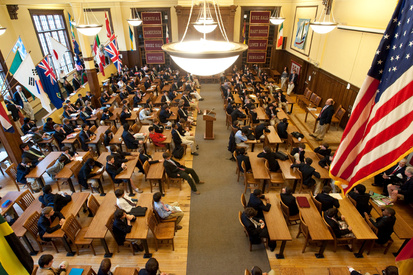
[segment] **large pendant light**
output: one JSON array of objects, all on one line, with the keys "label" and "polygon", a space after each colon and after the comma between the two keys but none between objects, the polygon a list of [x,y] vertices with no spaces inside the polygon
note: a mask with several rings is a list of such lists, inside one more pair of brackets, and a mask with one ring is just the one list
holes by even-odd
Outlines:
[{"label": "large pendant light", "polygon": [[218,24],[213,19],[210,10],[209,4],[208,2],[206,2],[201,3],[201,6],[198,18],[196,22],[192,23],[194,27],[198,32],[203,33],[209,33],[215,30]]},{"label": "large pendant light", "polygon": [[[225,40],[225,41],[206,40],[206,32],[201,40],[184,41],[190,22],[194,4],[193,0],[185,32],[180,42],[169,43],[162,46],[162,50],[169,54],[174,61],[179,66],[186,71],[196,75],[204,76],[217,74],[223,72],[233,64],[241,53],[248,49],[247,45],[241,43],[229,42],[222,21],[221,15],[218,6],[214,0],[212,4],[215,10],[217,24]],[[204,0],[203,1],[204,8],[207,2]]]},{"label": "large pendant light", "polygon": [[335,22],[334,17],[332,11],[332,6],[333,0],[323,0],[322,4],[324,5],[324,8],[317,21],[312,22],[312,24],[310,21],[310,26],[313,30],[315,32],[321,34],[325,34],[333,30],[337,27],[338,23]]},{"label": "large pendant light", "polygon": [[[90,23],[89,18],[89,17],[86,13],[86,11],[81,8],[81,12],[83,12],[84,22],[83,24],[80,24],[80,20],[79,22],[75,24],[75,28],[82,34],[88,36],[96,36],[100,31],[103,25],[104,24],[99,24],[98,21],[93,12],[91,9],[89,9],[95,19],[95,23]],[[79,16],[79,21],[81,17],[82,16]]]},{"label": "large pendant light", "polygon": [[[281,12],[281,6],[278,10],[278,8],[276,7],[273,12],[273,13],[270,18],[270,20],[271,24],[275,25],[279,25],[284,22],[285,18],[280,16]],[[279,10],[279,13],[278,11]]]},{"label": "large pendant light", "polygon": [[[135,27],[140,25],[142,24],[142,20],[139,16],[138,12],[133,7],[132,11],[131,9],[132,17],[131,19],[127,19],[127,21],[131,26],[135,26]],[[133,11],[135,11],[135,18],[133,18]]]},{"label": "large pendant light", "polygon": [[3,35],[5,33],[6,29],[4,26],[3,28],[0,24],[0,35]]}]

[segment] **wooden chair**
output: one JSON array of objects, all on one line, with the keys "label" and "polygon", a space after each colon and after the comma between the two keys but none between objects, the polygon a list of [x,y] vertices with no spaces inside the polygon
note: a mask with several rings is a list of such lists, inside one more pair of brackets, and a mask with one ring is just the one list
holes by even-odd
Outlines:
[{"label": "wooden chair", "polygon": [[236,149],[233,153],[233,156],[236,162],[236,170],[237,178],[237,182],[239,182],[240,174],[244,172],[241,172],[238,162],[237,157],[237,153]]},{"label": "wooden chair", "polygon": [[315,104],[314,101],[315,103],[317,96],[318,98],[318,95],[314,93],[312,93],[309,100],[310,102],[310,104]]},{"label": "wooden chair", "polygon": [[62,230],[65,234],[75,246],[78,255],[80,255],[79,246],[83,246],[85,245],[90,247],[95,257],[96,255],[93,245],[93,239],[85,239],[84,237],[88,229],[88,227],[86,227],[82,228],[82,227],[75,217],[71,214],[66,220],[64,224],[63,225]]},{"label": "wooden chair", "polygon": [[270,175],[270,178],[268,187],[267,192],[271,191],[269,190],[271,189],[275,189],[277,190],[283,183],[284,185],[284,179],[282,175],[282,173],[270,171],[268,162],[265,158],[264,162],[267,173]]},{"label": "wooden chair", "polygon": [[147,220],[147,223],[149,228],[153,234],[155,239],[155,243],[156,251],[158,251],[158,247],[159,243],[168,242],[166,243],[171,243],[173,252],[174,250],[174,242],[175,228],[175,224],[169,223],[157,223],[155,216],[156,215],[152,212],[149,216]]},{"label": "wooden chair", "polygon": [[143,126],[137,123],[134,123],[132,126],[132,130],[134,133],[138,133],[142,127]]},{"label": "wooden chair", "polygon": [[289,207],[282,202],[282,200],[280,200],[281,209],[284,217],[288,225],[292,225],[292,223],[297,224],[300,219],[299,214],[297,214],[293,216],[291,216],[289,211]]},{"label": "wooden chair", "polygon": [[247,268],[246,270],[245,268],[244,275],[251,275],[251,273]]},{"label": "wooden chair", "polygon": [[43,248],[42,245],[47,243],[51,243],[57,253],[59,253],[59,252],[53,240],[50,241],[50,242],[42,240],[39,235],[38,228],[38,221],[40,217],[40,214],[36,211],[31,215],[30,215],[24,223],[23,226],[36,242],[37,242],[40,252],[43,252]]},{"label": "wooden chair", "polygon": [[231,125],[232,127],[232,119],[231,114],[230,116],[227,112],[226,115],[226,122],[227,130]]},{"label": "wooden chair", "polygon": [[32,271],[31,275],[36,275],[39,268],[39,266],[38,265],[34,265],[33,267],[33,271]]},{"label": "wooden chair", "polygon": [[243,192],[241,195],[241,203],[244,208],[244,210],[247,206],[247,204],[246,200],[245,195]]},{"label": "wooden chair", "polygon": [[311,236],[309,232],[308,226],[305,222],[303,218],[301,213],[299,213],[300,222],[298,234],[297,234],[296,238],[298,238],[300,234],[304,234],[303,235],[305,238],[304,247],[303,245],[302,253],[304,253],[309,243],[314,242],[311,238]]},{"label": "wooden chair", "polygon": [[317,200],[314,196],[312,192],[311,193],[311,198],[314,203],[320,214],[322,213],[322,203]]},{"label": "wooden chair", "polygon": [[[239,216],[238,214],[239,221],[244,230],[244,232],[249,241],[249,246],[251,252],[252,250],[252,244],[249,237],[249,234],[245,226],[242,222],[242,213],[243,212],[239,211]],[[267,241],[265,238],[261,238],[262,241],[266,247],[268,246]]]},{"label": "wooden chair", "polygon": [[15,201],[23,211],[25,211],[35,199],[31,192],[28,189],[21,194],[19,196]]},{"label": "wooden chair", "polygon": [[256,189],[262,189],[261,184],[262,183],[258,180],[254,179],[253,175],[251,172],[247,172],[245,167],[245,163],[246,162],[242,161],[241,166],[244,171],[244,182],[245,188],[243,193],[246,193],[247,189],[250,189],[251,192]]},{"label": "wooden chair", "polygon": [[178,185],[180,189],[181,191],[182,189],[182,184],[184,181],[184,179],[182,178],[173,178],[169,177],[165,172],[166,182],[169,190],[170,185],[173,184]]},{"label": "wooden chair", "polygon": [[[109,218],[105,226],[109,231],[114,239],[113,225],[114,221],[114,212]],[[125,241],[124,244],[125,247],[127,247],[129,246],[131,250],[133,255],[135,255],[135,251],[134,250],[131,242],[129,241]],[[115,240],[115,246],[116,250],[119,254],[119,251],[120,253],[119,246]]]},{"label": "wooden chair", "polygon": [[292,164],[295,164],[296,160],[295,157],[288,153],[287,155],[289,159]]},{"label": "wooden chair", "polygon": [[[115,193],[116,188],[115,183],[110,175],[108,173],[108,177],[109,181],[113,188],[113,189]],[[124,190],[126,191],[127,187],[125,186],[127,186],[123,180],[121,183],[117,184],[119,186],[117,186],[119,189],[120,185],[123,185]]]},{"label": "wooden chair", "polygon": [[319,106],[321,101],[321,97],[317,95],[313,101],[310,102],[315,105],[317,108]]},{"label": "wooden chair", "polygon": [[347,195],[347,197],[354,206],[355,207],[357,208],[357,203],[351,196]]},{"label": "wooden chair", "polygon": [[93,216],[95,216],[100,206],[99,202],[96,199],[94,195],[90,195],[87,202],[87,206],[90,211],[91,212]]},{"label": "wooden chair", "polygon": [[336,252],[337,248],[337,246],[344,246],[351,245],[350,251],[352,251],[354,247],[354,243],[355,239],[356,238],[348,237],[337,238],[335,234],[330,225],[326,222],[324,217],[324,213],[322,213],[323,219],[324,224],[326,225],[330,232],[333,237],[334,241],[334,247],[333,251]]},{"label": "wooden chair", "polygon": [[27,182],[27,184],[22,183],[18,182],[17,181],[17,166],[15,163],[11,163],[11,164],[5,171],[12,180],[16,187],[19,192],[20,190],[19,184],[23,185],[23,189],[26,185],[33,194],[34,192],[32,188],[30,182]]},{"label": "wooden chair", "polygon": [[296,172],[296,173],[299,177],[298,182],[299,180],[299,187],[300,185],[298,193],[301,193],[303,189],[308,189],[311,193],[312,187],[309,187],[305,185],[304,186],[302,173],[298,168],[294,168],[294,169]]},{"label": "wooden chair", "polygon": [[294,143],[293,137],[289,132],[288,135],[286,142],[286,149],[287,151],[292,150]]},{"label": "wooden chair", "polygon": [[[377,236],[378,232],[378,228],[375,226],[373,224],[370,219],[369,215],[366,213],[364,213],[364,217],[367,223],[372,230]],[[384,245],[385,247],[384,254],[388,254],[387,253],[389,249],[393,243],[394,242],[392,238],[390,238]],[[374,247],[375,241],[373,241],[375,240],[371,241],[371,244],[367,253],[367,255],[369,255],[373,247]]]},{"label": "wooden chair", "polygon": [[343,105],[340,105],[333,116],[330,125],[335,124],[336,126],[336,130],[338,130],[339,125],[342,119],[343,118],[346,111],[342,106]]},{"label": "wooden chair", "polygon": [[71,167],[70,168],[74,176],[77,181],[79,186],[80,192],[82,192],[82,186],[79,182],[78,177],[78,175],[82,167],[82,162],[79,162],[79,161]]},{"label": "wooden chair", "polygon": [[177,231],[176,228],[176,222],[177,218],[176,217],[168,219],[163,219],[159,216],[158,212],[154,209],[153,208],[153,212],[155,216],[157,223],[162,223],[173,222],[175,226],[175,231]]},{"label": "wooden chair", "polygon": [[97,129],[96,125],[92,125],[94,126],[90,127],[90,130],[93,134]]},{"label": "wooden chair", "polygon": [[[144,165],[143,163],[143,168],[145,177],[145,181],[148,181],[147,177],[150,167],[150,163],[147,161],[145,161]],[[151,189],[151,194],[153,191],[153,187],[157,187],[158,185],[158,181],[149,180],[150,185]]]}]

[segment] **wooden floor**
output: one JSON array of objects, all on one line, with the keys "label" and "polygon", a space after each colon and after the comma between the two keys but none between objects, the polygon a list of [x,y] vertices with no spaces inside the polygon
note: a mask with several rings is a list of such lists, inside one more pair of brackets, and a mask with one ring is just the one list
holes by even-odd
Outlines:
[{"label": "wooden floor", "polygon": [[[319,275],[328,274],[328,267],[339,267],[352,266],[364,272],[374,273],[377,266],[395,265],[395,257],[390,253],[396,251],[403,242],[393,235],[394,243],[387,255],[383,255],[383,249],[376,249],[369,255],[364,254],[364,258],[360,259],[355,258],[353,254],[345,248],[339,247],[335,254],[332,250],[332,245],[327,246],[324,259],[317,259],[314,255],[319,247],[308,246],[305,253],[301,253],[304,240],[302,236],[295,238],[298,230],[298,225],[291,225],[290,230],[293,241],[287,243],[285,251],[285,259],[279,260],[275,258],[275,252],[267,251],[271,267],[275,270],[276,274],[280,274],[280,267],[294,267],[303,268],[306,275]],[[150,230],[148,241],[150,251],[160,264],[161,271],[173,274],[185,275],[187,262],[190,201],[191,190],[187,184],[182,184],[182,191],[175,187],[168,188],[163,201],[167,203],[178,201],[185,214],[181,224],[184,228],[176,233],[175,240],[175,249],[174,253],[169,245],[161,245],[156,253],[154,241]],[[60,253],[54,253],[53,247],[45,246],[43,253],[54,254],[56,264],[66,259],[71,264],[90,264],[96,272],[103,257],[104,251],[98,240],[94,242],[97,255],[93,256],[88,248],[84,248],[79,256],[69,257],[65,256],[63,245],[59,245]],[[147,260],[143,258],[142,253],[133,256],[128,249],[121,249],[120,253],[115,252],[112,258],[112,270],[116,265],[143,268]],[[150,192],[150,187],[144,180],[143,175],[136,169],[132,179],[135,185],[139,186],[145,192]],[[1,196],[15,188],[7,176],[5,177],[0,174],[0,184],[4,187],[0,192]],[[409,224],[413,224],[412,208],[401,208],[397,206],[395,210],[411,217],[406,220]],[[291,120],[295,123],[303,112],[298,106],[294,106],[294,113]],[[82,226],[86,226],[90,223],[92,218],[87,217],[84,213],[80,213],[80,219]],[[189,148],[184,159],[186,159],[185,165],[192,167],[192,159]],[[112,252],[114,252],[114,242],[108,233],[106,239]],[[378,188],[372,187],[370,181],[366,183],[367,190],[381,192]],[[317,142],[310,138],[311,148],[317,146]],[[104,185],[106,192],[113,192],[108,184]],[[52,181],[46,174],[44,177],[47,183]],[[199,274],[210,274],[207,270],[199,271]],[[297,127],[304,132],[303,128],[299,121]],[[33,257],[36,263],[41,253]],[[335,140],[340,138],[334,130]],[[103,197],[99,197],[95,192],[96,197],[100,202]],[[222,257],[225,257],[225,251],[220,251]],[[237,266],[244,263],[230,263]],[[65,190],[69,191],[68,186],[63,186]],[[358,249],[360,244],[358,242],[355,249]],[[223,120],[215,123],[225,123]],[[245,238],[238,240],[246,242]],[[77,183],[75,187],[78,192]],[[261,150],[260,146],[256,150]],[[280,244],[278,243],[277,252]],[[284,145],[279,147],[283,149]]]}]

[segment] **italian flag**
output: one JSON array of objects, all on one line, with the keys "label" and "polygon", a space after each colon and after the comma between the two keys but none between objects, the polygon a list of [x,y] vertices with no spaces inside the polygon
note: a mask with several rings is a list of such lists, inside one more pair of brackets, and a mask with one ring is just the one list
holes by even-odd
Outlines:
[{"label": "italian flag", "polygon": [[277,48],[278,48],[282,47],[283,41],[283,23],[281,23],[278,35],[277,44]]},{"label": "italian flag", "polygon": [[104,68],[105,62],[104,54],[99,50],[100,42],[99,36],[97,34],[94,41],[93,50],[94,54],[95,54],[96,61],[99,66],[99,71],[103,74],[101,75],[105,76]]}]

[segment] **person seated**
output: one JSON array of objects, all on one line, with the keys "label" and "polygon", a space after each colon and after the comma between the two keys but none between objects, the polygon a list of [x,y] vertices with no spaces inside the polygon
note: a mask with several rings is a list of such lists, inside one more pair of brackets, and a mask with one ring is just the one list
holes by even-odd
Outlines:
[{"label": "person seated", "polygon": [[405,172],[406,178],[407,176],[405,183],[401,185],[402,186],[390,184],[387,188],[391,198],[391,203],[395,203],[398,199],[402,200],[407,204],[413,203],[413,166],[412,168],[411,166],[406,168]]},{"label": "person seated", "polygon": [[247,135],[248,135],[249,132],[248,129],[241,129],[243,130],[238,130],[235,134],[235,142],[238,147],[243,147],[247,149],[250,146],[246,143],[245,143],[248,139]]},{"label": "person seated", "polygon": [[28,133],[28,134],[32,134],[31,140],[39,146],[40,146],[39,142],[41,142],[50,138],[48,134],[45,133],[41,134],[39,128],[35,127],[33,127]]},{"label": "person seated", "polygon": [[[319,179],[320,178],[320,174],[311,166],[312,162],[313,162],[311,158],[305,158],[305,161],[297,164],[293,164],[292,163],[291,168],[297,168],[301,171],[303,179],[303,184],[309,187],[311,187],[317,182],[311,177],[313,176]],[[320,189],[318,185],[316,189]]]},{"label": "person seated", "polygon": [[[108,155],[106,159],[107,161],[106,166],[106,170],[109,175],[114,183],[119,184],[123,182],[127,182],[127,180],[116,179],[116,176],[123,171],[127,169],[127,166],[125,162],[122,162],[120,165],[116,166],[115,163],[115,159],[113,155]],[[131,185],[137,193],[142,193],[143,191],[138,188],[133,184],[131,182]]]},{"label": "person seated", "polygon": [[254,266],[251,270],[251,275],[275,275],[275,271],[271,269],[269,272],[262,272],[261,268],[257,267],[259,266]]},{"label": "person seated", "polygon": [[107,258],[106,258],[101,261],[101,262],[97,275],[112,275],[114,274],[110,271],[111,267],[111,260]]},{"label": "person seated", "polygon": [[82,106],[80,109],[80,117],[79,115],[80,119],[84,122],[82,123],[87,123],[90,127],[90,122],[88,121],[92,116],[87,113],[86,110],[86,106]]},{"label": "person seated", "polygon": [[172,129],[171,133],[173,141],[176,147],[180,147],[181,145],[182,144],[189,145],[191,149],[191,155],[193,155],[197,156],[199,154],[195,151],[197,151],[197,146],[194,139],[192,137],[182,136],[178,130],[178,124],[173,123],[172,125]]},{"label": "person seated", "polygon": [[251,122],[249,123],[253,123],[255,124],[260,123],[260,120],[258,119],[258,115],[255,110],[256,110],[255,106],[254,105],[250,108],[249,112],[251,116]]},{"label": "person seated", "polygon": [[79,137],[82,150],[87,151],[85,152],[89,151],[89,148],[87,143],[91,141],[96,138],[96,134],[92,133],[89,129],[89,125],[87,123],[83,123],[81,127],[82,129],[80,133],[79,132]]},{"label": "person seated", "polygon": [[75,157],[79,156],[77,152],[74,152],[69,149],[72,149],[68,146],[64,146],[61,148],[62,152],[61,156],[65,157],[64,158],[64,163],[65,165],[69,163],[74,160],[75,160]]},{"label": "person seated", "polygon": [[32,128],[36,127],[36,123],[29,118],[24,118],[24,123],[21,128],[22,131],[24,135],[28,134],[28,133]]},{"label": "person seated", "polygon": [[299,213],[299,209],[296,202],[296,198],[292,195],[292,188],[289,186],[285,186],[287,187],[282,188],[280,196],[281,200],[285,205],[289,207],[289,212],[291,217],[292,216],[297,215]]},{"label": "person seated", "polygon": [[330,194],[332,190],[331,186],[327,185],[325,186],[324,186],[321,193],[317,194],[318,195],[314,198],[322,204],[322,211],[325,211],[329,209],[334,207],[339,208],[340,206],[338,199],[335,198],[329,195]]},{"label": "person seated", "polygon": [[29,158],[25,157],[22,157],[22,162],[18,164],[18,165],[16,169],[17,170],[16,177],[16,181],[23,184],[27,184],[28,183],[26,177],[26,175],[28,175],[33,167],[32,162]]},{"label": "person seated", "polygon": [[288,122],[287,118],[283,118],[282,121],[277,124],[277,132],[280,138],[284,139],[288,139],[288,134],[287,130],[288,126]]},{"label": "person seated", "polygon": [[329,145],[328,143],[324,143],[314,149],[314,152],[319,154],[325,157],[328,156],[330,156],[331,152],[331,149],[329,149]]},{"label": "person seated", "polygon": [[[52,207],[47,206],[42,209],[40,217],[37,224],[38,226],[38,230],[40,238],[45,241],[51,241],[51,239],[49,238],[43,238],[44,234],[48,233],[52,233],[56,231],[62,227],[65,221],[65,217],[59,212],[55,212]],[[51,227],[51,226],[53,222],[56,218],[58,218],[60,223],[55,226]]]},{"label": "person seated", "polygon": [[384,208],[383,213],[382,211],[382,216],[378,218],[374,221],[374,219],[370,218],[370,220],[372,223],[378,230],[377,236],[378,238],[375,242],[382,245],[386,244],[390,239],[393,232],[393,228],[396,221],[395,212],[396,211],[392,208]]},{"label": "person seated", "polygon": [[[395,266],[388,266],[383,270],[382,270],[381,274],[386,275],[399,275],[398,268]],[[353,268],[354,267],[349,266],[348,267],[350,274],[351,275],[363,275],[362,273],[361,273]],[[367,272],[367,273],[363,274],[365,275],[369,275],[371,274]]]},{"label": "person seated", "polygon": [[119,96],[121,100],[129,99],[128,98],[129,94],[127,90],[125,89],[121,89]]},{"label": "person seated", "polygon": [[54,181],[55,179],[56,174],[60,172],[63,168],[65,164],[65,162],[64,162],[66,158],[65,156],[61,155],[55,162],[51,167],[47,168],[46,172]]},{"label": "person seated", "polygon": [[[152,126],[150,126],[149,129],[149,136],[155,146],[160,147],[165,147],[165,144],[162,142],[165,141],[167,137],[165,135],[156,132],[154,127]],[[178,146],[177,144],[176,146]]]},{"label": "person seated", "polygon": [[266,109],[266,113],[270,120],[270,124],[273,125],[275,125],[279,120],[277,116],[277,114],[278,110],[276,109],[275,102],[273,103],[275,104],[270,103]]},{"label": "person seated", "polygon": [[[101,188],[101,192],[102,196],[104,194],[103,187],[99,185],[99,181],[91,178],[95,176],[103,173],[103,166],[100,162],[96,161],[92,158],[88,158],[82,167],[79,172],[78,177],[79,184],[83,186],[84,189],[89,189],[89,185],[87,184],[91,184],[92,188]],[[98,170],[93,171],[95,166],[99,168]]]},{"label": "person seated", "polygon": [[139,271],[138,275],[168,275],[168,274],[159,270],[159,265],[158,261],[154,258],[150,258],[145,265],[145,268],[139,270]]},{"label": "person seated", "polygon": [[247,172],[251,170],[251,165],[250,160],[248,155],[247,157],[247,153],[245,149],[246,148],[241,147],[241,148],[236,149],[237,154],[236,158],[237,164],[241,173],[242,173],[246,172],[242,169],[241,163],[242,165],[242,161],[244,161],[245,167],[245,168],[247,171]]},{"label": "person seated", "polygon": [[92,106],[90,101],[85,101],[85,111],[88,115],[92,116],[94,114],[95,110],[93,108],[93,106]]},{"label": "person seated", "polygon": [[332,162],[334,157],[334,153],[330,153],[330,155],[326,156],[318,162],[319,165],[324,168],[328,170],[329,170],[329,168]]},{"label": "person seated", "polygon": [[109,150],[110,142],[113,139],[114,135],[111,129],[109,129],[105,131],[104,136],[103,142],[105,147]]},{"label": "person seated", "polygon": [[65,103],[68,108],[69,112],[74,113],[76,113],[78,110],[78,108],[77,108],[73,105],[69,99],[68,98],[65,102]]},{"label": "person seated", "polygon": [[365,212],[369,214],[370,214],[372,207],[373,206],[369,203],[370,199],[370,195],[366,192],[366,187],[362,184],[357,184],[347,195],[356,201],[356,208],[363,217]]},{"label": "person seated", "polygon": [[151,124],[153,117],[152,113],[151,115],[150,106],[146,104],[144,108],[140,110],[139,115],[139,119],[141,123],[146,124]]},{"label": "person seated", "polygon": [[46,119],[46,123],[43,126],[43,132],[52,134],[54,131],[54,127],[53,129],[54,124],[57,124],[52,120],[54,119],[50,117]]},{"label": "person seated", "polygon": [[340,217],[337,216],[338,212],[337,208],[331,208],[326,210],[324,214],[324,218],[327,223],[332,229],[336,238],[340,238],[353,237],[354,239],[354,235],[352,232],[352,228],[348,226],[343,215]]},{"label": "person seated", "polygon": [[[255,209],[257,212],[256,218],[264,219],[263,211],[267,212],[270,210],[271,206],[268,199],[263,195],[262,196],[262,191],[259,189],[255,189],[251,194],[248,202],[247,207],[251,207]],[[262,199],[266,199],[266,204],[263,203]]]},{"label": "person seated", "polygon": [[[131,222],[132,220],[136,219],[135,216],[127,214],[124,210],[120,209],[117,209],[114,214],[114,219],[113,228],[112,228],[115,240],[119,246],[123,246],[125,242],[126,235],[131,232],[132,227]],[[132,246],[133,248],[136,252],[141,251],[143,251],[143,248],[141,244],[138,244],[134,242],[132,242]]]},{"label": "person seated", "polygon": [[131,117],[132,115],[132,114],[128,108],[127,106],[123,106],[122,109],[122,111],[120,115],[120,120],[122,126],[124,124],[127,123],[126,119]]},{"label": "person seated", "polygon": [[80,127],[77,127],[72,124],[70,119],[64,118],[63,121],[63,129],[67,135],[72,134],[72,133],[81,131]]},{"label": "person seated", "polygon": [[123,129],[122,138],[125,144],[126,148],[131,149],[137,149],[140,143],[143,143],[143,141],[135,139],[131,132],[133,130],[130,128],[130,124],[126,123],[123,125]]},{"label": "person seated", "polygon": [[101,121],[105,121],[109,119],[113,116],[113,113],[108,109],[110,108],[104,108],[102,114]]},{"label": "person seated", "polygon": [[152,126],[154,129],[156,133],[160,133],[162,134],[164,130],[164,126],[160,124],[160,123],[159,119],[155,118],[153,121],[153,125]]},{"label": "person seated", "polygon": [[285,112],[290,114],[287,107],[288,107],[287,100],[285,96],[282,92],[282,90],[278,88],[277,90],[276,88],[276,92],[274,96],[278,103],[278,107],[281,108],[283,108]]},{"label": "person seated", "polygon": [[238,120],[241,119],[246,118],[246,114],[242,112],[242,108],[241,106],[237,106],[239,107],[235,109],[231,114],[232,122],[236,121],[234,120]]},{"label": "person seated", "polygon": [[164,160],[153,160],[151,155],[146,154],[144,148],[140,148],[139,151],[139,160],[136,165],[136,166],[139,170],[139,172],[144,173],[143,167],[142,165],[147,161],[148,161],[150,165],[155,163],[159,163],[159,162],[163,163]]},{"label": "person seated", "polygon": [[270,241],[268,230],[263,220],[256,217],[257,212],[254,208],[250,207],[246,207],[244,211],[241,216],[241,221],[245,227],[248,233],[251,244],[261,244],[261,238],[266,238],[268,241],[268,245],[273,252],[276,247],[276,241]]},{"label": "person seated", "polygon": [[233,113],[234,109],[234,105],[232,101],[231,97],[228,97],[227,99],[228,103],[226,109],[226,114],[231,115]]},{"label": "person seated", "polygon": [[55,133],[54,131],[53,136],[57,142],[60,149],[63,145],[63,143],[62,143],[66,138],[67,135],[63,129],[60,124],[55,124],[54,127]]},{"label": "person seated", "polygon": [[280,168],[279,163],[278,165],[277,159],[279,159],[277,154],[274,152],[272,150],[270,146],[264,146],[263,151],[256,156],[260,158],[265,158],[268,162],[269,170],[272,172],[277,172]]},{"label": "person seated", "polygon": [[64,191],[63,196],[59,194],[54,194],[52,193],[52,189],[50,185],[45,185],[43,188],[43,195],[39,196],[39,200],[44,206],[48,206],[53,207],[53,211],[60,212],[63,208],[65,206],[72,200],[71,196],[69,195],[65,192]]},{"label": "person seated", "polygon": [[71,114],[73,114],[73,113],[69,111],[69,107],[66,105],[64,105],[63,108],[63,117],[69,119],[73,118],[72,117]]},{"label": "person seated", "polygon": [[136,107],[140,107],[142,100],[142,95],[139,89],[134,93],[133,101],[133,105],[136,109]]},{"label": "person seated", "polygon": [[23,152],[21,157],[24,158],[26,158],[30,160],[33,166],[37,166],[38,163],[45,158],[45,155],[41,152],[33,148],[30,148],[28,144],[27,143],[23,143],[21,144],[20,145],[20,149],[21,148]]},{"label": "person seated", "polygon": [[78,98],[75,103],[75,106],[79,106],[80,107],[85,105],[84,98],[83,100],[82,94],[79,93],[78,96]]},{"label": "person seated", "polygon": [[270,124],[269,122],[263,122],[265,123],[261,123],[255,127],[255,129],[254,134],[257,140],[259,139],[263,139],[265,136],[264,137],[264,132],[266,133],[270,133],[271,131],[267,128],[271,125]]},{"label": "person seated", "polygon": [[82,99],[84,102],[86,106],[86,101],[87,101],[91,102],[93,97],[93,96],[90,91],[87,91],[85,97],[82,98]]},{"label": "person seated", "polygon": [[178,107],[178,116],[180,119],[184,119],[184,121],[188,121],[188,122],[192,123],[196,120],[191,116],[190,116],[188,112],[184,109],[184,104],[179,104]]},{"label": "person seated", "polygon": [[405,181],[406,179],[405,173],[406,167],[407,159],[403,159],[398,162],[398,164],[389,169],[383,173],[379,174],[374,177],[374,181],[373,186],[382,186],[383,188],[383,193],[381,194],[388,196],[388,192],[387,187],[390,184],[399,185]]},{"label": "person seated", "polygon": [[291,152],[290,153],[295,159],[296,163],[299,163],[304,162],[305,158],[305,151],[306,145],[304,143],[300,143],[298,146],[298,147],[293,148]]},{"label": "person seated", "polygon": [[183,136],[187,139],[195,141],[195,137],[194,134],[189,130],[191,129],[189,125],[188,127],[187,124],[183,118],[181,118],[177,124],[178,126],[178,132],[179,132],[181,136]]},{"label": "person seated", "polygon": [[171,112],[169,106],[165,104],[166,105],[163,105],[161,109],[159,114],[159,118],[160,122],[164,124],[171,125],[171,122],[167,120],[173,115],[173,112]]},{"label": "person seated", "polygon": [[190,186],[191,188],[192,193],[199,195],[200,193],[197,189],[196,185],[194,184],[204,184],[204,182],[199,180],[199,178],[197,174],[194,169],[186,167],[183,165],[176,161],[171,159],[171,154],[168,152],[164,152],[163,155],[164,160],[163,164],[165,169],[166,174],[171,178],[182,178],[186,180]]},{"label": "person seated", "polygon": [[41,275],[52,275],[57,274],[64,275],[68,274],[67,271],[69,265],[67,261],[64,261],[60,263],[59,268],[53,268],[52,266],[54,257],[50,254],[45,254],[41,255],[38,261],[39,269],[36,274]]},{"label": "person seated", "polygon": [[166,204],[161,201],[162,195],[160,192],[156,192],[153,196],[154,205],[154,209],[157,213],[161,219],[165,219],[166,220],[176,218],[175,226],[176,230],[178,230],[182,229],[182,226],[178,225],[182,219],[184,215],[184,213],[179,207],[179,203],[175,202],[171,204]]},{"label": "person seated", "polygon": [[116,205],[121,209],[125,211],[128,215],[129,214],[136,216],[137,207],[136,209],[137,204],[134,202],[128,197],[126,197],[123,189],[116,189],[115,191],[115,195],[117,199],[116,201]]},{"label": "person seated", "polygon": [[106,90],[101,94],[100,101],[102,108],[104,105],[105,107],[107,103],[110,99],[110,97]]}]

